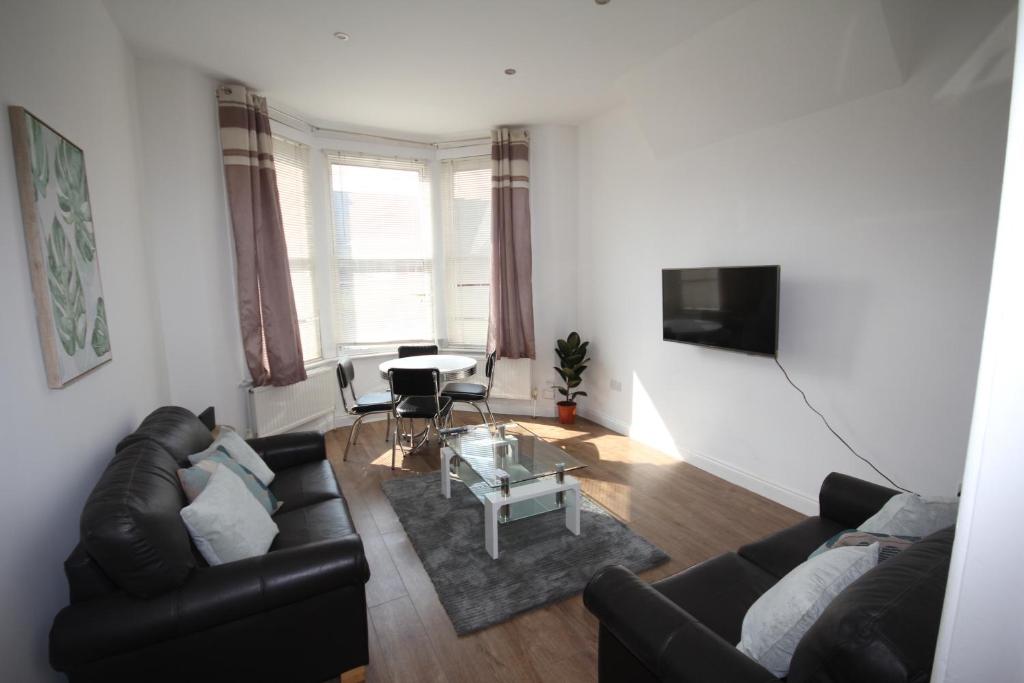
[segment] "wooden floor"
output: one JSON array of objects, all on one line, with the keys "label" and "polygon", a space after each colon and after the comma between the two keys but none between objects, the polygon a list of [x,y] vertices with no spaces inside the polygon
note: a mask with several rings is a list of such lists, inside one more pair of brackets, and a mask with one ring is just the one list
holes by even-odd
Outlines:
[{"label": "wooden floor", "polygon": [[[328,454],[337,473],[365,547],[372,575],[367,587],[370,657],[367,678],[369,682],[596,681],[597,622],[583,606],[579,596],[533,611],[467,637],[457,637],[430,580],[381,489],[381,480],[439,469],[438,445],[425,446],[402,462],[400,451],[394,472],[390,468],[390,444],[384,442],[384,421],[363,424],[346,463],[341,458],[349,428],[335,430],[327,434]],[[671,556],[670,562],[642,575],[646,580],[654,580],[797,522],[802,515],[588,421],[565,428],[552,419],[515,418],[541,436],[564,447],[590,467],[578,473],[584,492]],[[469,412],[458,412],[456,422],[473,422]]]}]

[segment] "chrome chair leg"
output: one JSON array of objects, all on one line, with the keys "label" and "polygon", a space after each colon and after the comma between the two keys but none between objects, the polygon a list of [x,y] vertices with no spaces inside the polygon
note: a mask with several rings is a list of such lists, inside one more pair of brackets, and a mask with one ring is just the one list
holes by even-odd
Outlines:
[{"label": "chrome chair leg", "polygon": [[[395,456],[396,446],[399,445],[399,441],[398,430],[399,421],[397,418],[394,422],[394,431],[392,435],[391,469],[395,470]],[[403,450],[403,458],[404,456],[404,448]]]},{"label": "chrome chair leg", "polygon": [[350,431],[343,456],[343,461],[347,461],[347,457],[350,446],[355,440],[354,436],[362,419],[366,416],[361,414],[355,421],[350,429]]},{"label": "chrome chair leg", "polygon": [[476,401],[469,403],[479,414],[484,425],[488,423],[487,419]]},{"label": "chrome chair leg", "polygon": [[484,404],[486,408],[487,414],[489,417],[492,425],[496,425],[496,421],[490,408],[487,399],[484,399]]},{"label": "chrome chair leg", "polygon": [[356,420],[353,424],[352,432],[351,435],[353,443],[357,442],[358,438],[358,431],[361,423],[362,417],[361,415],[360,418]]},{"label": "chrome chair leg", "polygon": [[390,439],[391,427],[391,415],[389,412],[387,415],[387,425],[385,433],[385,443]]}]

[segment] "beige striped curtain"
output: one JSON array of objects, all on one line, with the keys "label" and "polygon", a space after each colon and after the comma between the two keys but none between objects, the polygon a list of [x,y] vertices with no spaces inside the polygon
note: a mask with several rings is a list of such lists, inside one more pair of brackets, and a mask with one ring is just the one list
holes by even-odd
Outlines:
[{"label": "beige striped curtain", "polygon": [[529,190],[529,142],[527,130],[502,128],[492,132],[492,257],[488,341],[488,350],[497,352],[499,358],[536,358],[532,296],[532,259]]},{"label": "beige striped curtain", "polygon": [[220,133],[229,206],[232,224],[237,265],[237,291],[244,355],[254,385],[286,386],[306,379],[276,180],[270,125],[265,99],[239,85],[226,85],[218,89]]}]

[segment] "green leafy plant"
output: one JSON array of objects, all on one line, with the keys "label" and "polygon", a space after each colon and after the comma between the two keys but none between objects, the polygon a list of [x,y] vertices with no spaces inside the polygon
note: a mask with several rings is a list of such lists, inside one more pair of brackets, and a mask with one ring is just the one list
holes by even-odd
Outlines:
[{"label": "green leafy plant", "polygon": [[46,238],[47,254],[47,278],[53,306],[53,316],[61,343],[68,356],[73,356],[77,349],[85,347],[87,326],[84,293],[79,273],[71,248],[59,219],[55,216],[52,223],[50,233]]},{"label": "green leafy plant", "polygon": [[79,149],[62,138],[58,144],[55,159],[55,171],[58,187],[58,203],[66,223],[74,226],[76,244],[83,260],[91,263],[95,254],[95,238],[92,228],[91,208],[89,203],[83,155]]},{"label": "green leafy plant", "polygon": [[31,141],[31,169],[36,201],[46,196],[46,189],[49,182],[49,166],[44,134],[43,125],[33,117],[27,115]]},{"label": "green leafy plant", "polygon": [[90,343],[96,355],[100,357],[110,352],[110,345],[109,336],[106,318],[104,298],[100,297],[97,300],[97,307],[94,325]]},{"label": "green leafy plant", "polygon": [[585,371],[590,360],[586,355],[589,342],[583,342],[579,334],[573,330],[566,339],[558,339],[555,351],[560,361],[560,367],[553,367],[566,385],[562,387],[557,387],[558,392],[565,398],[565,403],[574,404],[576,396],[587,396],[586,391],[574,391],[581,383],[581,375]]}]

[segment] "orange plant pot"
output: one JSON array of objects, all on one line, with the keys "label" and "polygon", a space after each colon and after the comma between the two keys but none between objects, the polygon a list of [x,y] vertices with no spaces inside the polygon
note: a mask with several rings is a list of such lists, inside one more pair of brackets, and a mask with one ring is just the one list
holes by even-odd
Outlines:
[{"label": "orange plant pot", "polygon": [[574,402],[564,401],[557,402],[559,422],[566,425],[574,424],[576,416],[576,410],[577,406]]}]

